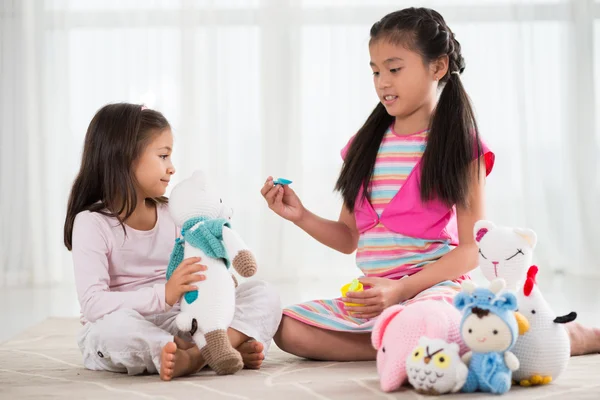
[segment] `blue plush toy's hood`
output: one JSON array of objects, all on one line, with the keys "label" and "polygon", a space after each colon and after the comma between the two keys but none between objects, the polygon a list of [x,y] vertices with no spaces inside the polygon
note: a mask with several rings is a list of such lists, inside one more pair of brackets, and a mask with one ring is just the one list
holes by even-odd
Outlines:
[{"label": "blue plush toy's hood", "polygon": [[485,310],[500,317],[509,327],[512,335],[512,339],[511,348],[515,344],[518,337],[519,330],[517,320],[514,313],[517,309],[517,299],[515,295],[508,291],[502,291],[497,294],[486,288],[476,288],[471,294],[463,290],[454,297],[454,305],[458,310],[463,311],[463,315],[461,323],[461,328],[467,318],[472,314],[475,307]]}]

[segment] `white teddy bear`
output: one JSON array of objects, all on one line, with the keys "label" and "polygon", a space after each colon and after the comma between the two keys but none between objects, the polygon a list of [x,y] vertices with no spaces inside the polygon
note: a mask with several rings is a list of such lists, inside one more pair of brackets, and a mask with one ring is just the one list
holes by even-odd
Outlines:
[{"label": "white teddy bear", "polygon": [[197,170],[191,177],[181,182],[174,187],[169,199],[169,210],[175,222],[182,230],[173,250],[167,274],[168,280],[182,260],[192,257],[200,257],[202,264],[207,266],[207,270],[201,273],[206,276],[206,280],[195,283],[199,290],[186,293],[181,300],[181,311],[176,320],[178,328],[184,332],[190,332],[208,365],[219,375],[233,374],[243,367],[241,355],[231,345],[228,338],[227,331],[233,319],[235,308],[235,282],[228,269],[231,264],[242,277],[252,276],[256,271],[257,265],[254,257],[237,233],[230,228],[230,220],[234,211],[224,204],[221,198],[208,187],[204,174]]}]

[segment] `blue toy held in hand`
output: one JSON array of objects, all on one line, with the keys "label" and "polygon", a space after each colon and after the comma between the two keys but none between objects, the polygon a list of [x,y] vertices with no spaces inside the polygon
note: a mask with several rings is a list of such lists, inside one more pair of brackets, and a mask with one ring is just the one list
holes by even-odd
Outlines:
[{"label": "blue toy held in hand", "polygon": [[515,344],[519,334],[525,332],[528,328],[527,320],[517,313],[517,300],[514,294],[504,290],[506,282],[502,279],[497,279],[491,282],[489,288],[478,288],[472,281],[466,281],[462,283],[463,290],[454,298],[454,304],[457,309],[463,311],[463,317],[461,323],[461,335],[465,344],[472,350],[463,356],[463,360],[468,366],[469,371],[467,380],[462,389],[463,392],[490,392],[496,394],[503,394],[510,389],[512,381],[512,372],[519,368],[519,362],[517,358],[510,350]]},{"label": "blue toy held in hand", "polygon": [[283,186],[288,185],[292,183],[292,181],[284,178],[279,178],[273,181],[274,185],[281,185]]}]

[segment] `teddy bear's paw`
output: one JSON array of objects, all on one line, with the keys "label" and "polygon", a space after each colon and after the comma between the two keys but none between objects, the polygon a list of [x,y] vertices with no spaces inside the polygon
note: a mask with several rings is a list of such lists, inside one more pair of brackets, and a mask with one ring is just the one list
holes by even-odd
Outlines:
[{"label": "teddy bear's paw", "polygon": [[205,336],[207,344],[201,349],[201,353],[208,364],[218,375],[228,375],[236,373],[243,368],[243,360],[241,354],[230,345],[226,330],[217,330],[207,333]]},{"label": "teddy bear's paw", "polygon": [[180,312],[177,316],[175,321],[177,326],[180,331],[185,332],[190,332],[192,331],[194,322],[194,318],[189,314],[182,312]]},{"label": "teddy bear's paw", "polygon": [[244,277],[249,277],[255,274],[257,270],[257,264],[253,254],[248,250],[242,250],[236,255],[232,261],[232,265],[239,274]]},{"label": "teddy bear's paw", "polygon": [[234,374],[239,371],[243,368],[243,361],[240,354],[234,349],[231,353],[218,359],[213,361],[212,369],[219,375],[229,375]]}]

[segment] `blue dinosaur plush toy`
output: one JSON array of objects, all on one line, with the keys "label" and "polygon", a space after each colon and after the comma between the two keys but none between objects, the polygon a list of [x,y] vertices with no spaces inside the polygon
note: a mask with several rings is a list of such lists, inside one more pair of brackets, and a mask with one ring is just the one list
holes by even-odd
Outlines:
[{"label": "blue dinosaur plush toy", "polygon": [[478,391],[499,394],[505,393],[510,389],[512,381],[512,372],[519,368],[519,362],[516,356],[510,351],[515,344],[519,334],[528,329],[526,320],[517,316],[517,297],[512,293],[504,290],[506,285],[504,279],[497,279],[491,282],[489,288],[478,287],[471,281],[463,282],[461,292],[454,297],[454,306],[463,313],[461,324],[461,335],[464,342],[471,350],[462,357],[469,370],[467,379],[462,389],[463,392],[473,392]]}]

